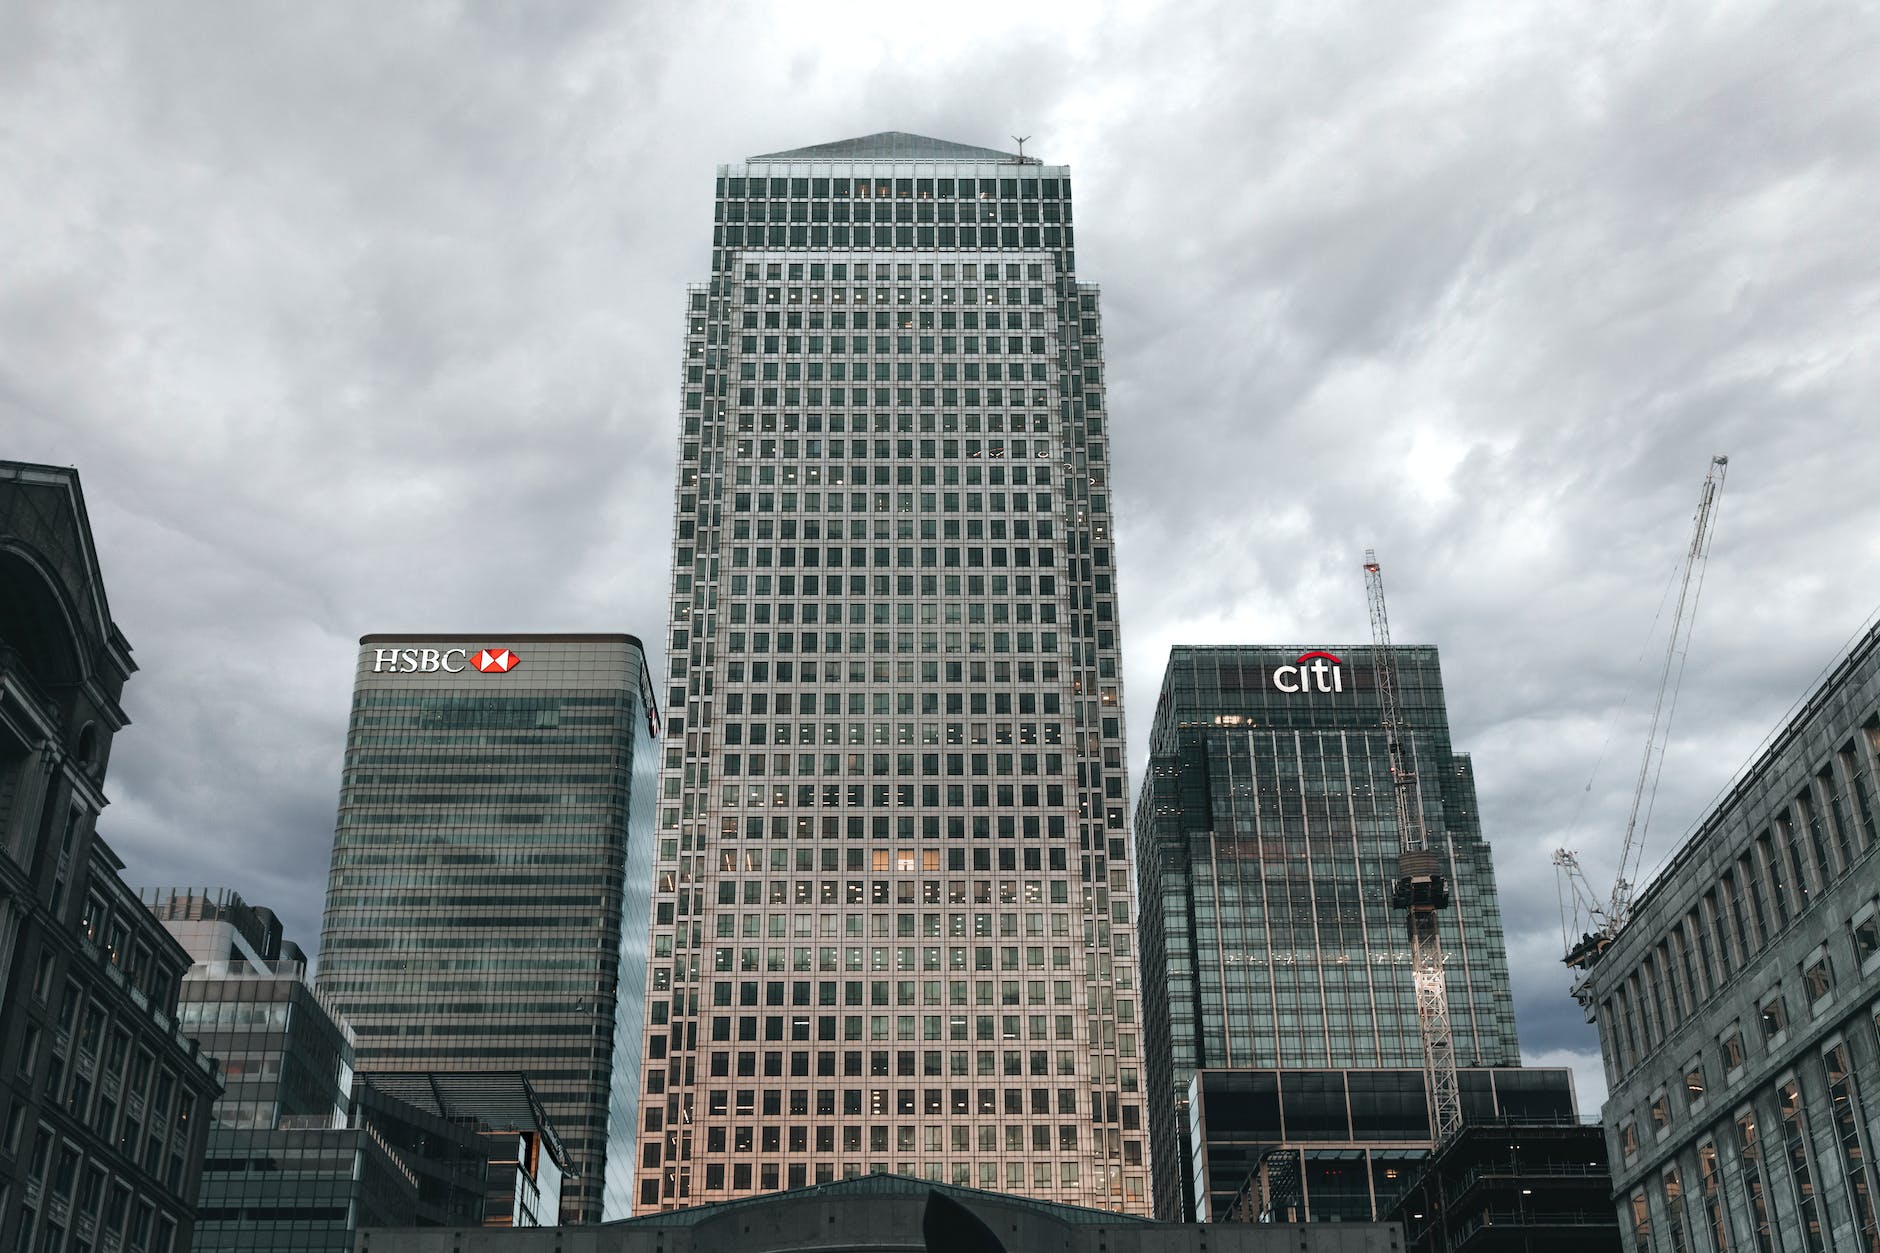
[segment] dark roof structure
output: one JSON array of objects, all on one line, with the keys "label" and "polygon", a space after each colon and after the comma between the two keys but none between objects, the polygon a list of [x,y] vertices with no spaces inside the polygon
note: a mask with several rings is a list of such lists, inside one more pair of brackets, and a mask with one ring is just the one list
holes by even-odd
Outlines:
[{"label": "dark roof structure", "polygon": [[676,1210],[653,1212],[618,1221],[619,1225],[656,1226],[690,1226],[744,1209],[761,1209],[785,1200],[812,1202],[884,1197],[923,1200],[936,1193],[953,1201],[1008,1208],[1039,1214],[1061,1223],[1115,1226],[1155,1226],[1155,1219],[955,1185],[946,1185],[895,1173],[875,1172],[870,1174],[790,1190],[783,1193],[765,1193]]},{"label": "dark roof structure", "polygon": [[567,1173],[573,1164],[531,1084],[522,1072],[409,1072],[369,1071],[358,1075],[365,1083],[420,1110],[456,1122],[479,1123],[494,1131],[538,1131],[558,1166]]},{"label": "dark roof structure", "polygon": [[651,1212],[586,1228],[580,1235],[554,1229],[361,1229],[355,1248],[361,1253],[550,1253],[577,1248],[595,1253],[719,1253],[742,1250],[802,1253],[1037,1253],[1100,1253],[1106,1249],[1141,1253],[1402,1253],[1402,1228],[1398,1224],[1372,1222],[1179,1224],[883,1172],[812,1186],[706,1202],[679,1210]]}]

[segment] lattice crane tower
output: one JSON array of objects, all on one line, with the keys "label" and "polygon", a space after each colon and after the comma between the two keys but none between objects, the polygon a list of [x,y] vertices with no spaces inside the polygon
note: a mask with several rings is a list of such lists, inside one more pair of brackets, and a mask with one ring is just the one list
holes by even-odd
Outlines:
[{"label": "lattice crane tower", "polygon": [[1437,912],[1449,905],[1449,889],[1439,852],[1430,849],[1405,742],[1406,728],[1400,699],[1396,660],[1391,642],[1381,570],[1374,550],[1366,550],[1364,568],[1375,655],[1376,682],[1382,703],[1400,844],[1398,871],[1391,888],[1391,905],[1406,912],[1426,1084],[1436,1142],[1443,1143],[1461,1127],[1462,1113]]}]

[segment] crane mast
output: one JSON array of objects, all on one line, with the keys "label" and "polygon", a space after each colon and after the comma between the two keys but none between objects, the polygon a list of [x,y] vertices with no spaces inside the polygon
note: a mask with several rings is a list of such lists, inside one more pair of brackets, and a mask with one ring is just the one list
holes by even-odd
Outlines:
[{"label": "crane mast", "polygon": [[1405,742],[1407,729],[1403,716],[1395,655],[1391,642],[1381,571],[1374,550],[1366,550],[1364,568],[1375,656],[1374,669],[1383,715],[1399,837],[1398,871],[1391,887],[1391,906],[1406,913],[1415,995],[1432,1124],[1438,1145],[1450,1138],[1462,1125],[1462,1113],[1437,912],[1449,904],[1449,891],[1439,852],[1430,848]]}]

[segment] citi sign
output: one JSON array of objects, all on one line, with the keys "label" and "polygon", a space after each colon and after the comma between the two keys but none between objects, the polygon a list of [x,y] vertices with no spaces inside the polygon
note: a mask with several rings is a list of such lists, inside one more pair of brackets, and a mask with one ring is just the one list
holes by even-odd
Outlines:
[{"label": "citi sign", "polygon": [[473,653],[463,648],[436,649],[432,648],[377,648],[372,673],[459,673],[468,668],[484,673],[506,673],[520,666],[520,656],[507,648],[484,648]]},{"label": "citi sign", "polygon": [[1302,654],[1294,663],[1274,668],[1270,674],[1274,688],[1284,693],[1295,694],[1305,692],[1333,693],[1342,692],[1342,660],[1334,654],[1324,651],[1312,651]]}]

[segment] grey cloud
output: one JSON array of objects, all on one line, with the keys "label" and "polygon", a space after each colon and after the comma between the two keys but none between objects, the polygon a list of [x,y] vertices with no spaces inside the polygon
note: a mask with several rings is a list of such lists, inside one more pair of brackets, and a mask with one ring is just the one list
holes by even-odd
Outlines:
[{"label": "grey cloud", "polygon": [[144,880],[224,880],[281,910],[303,943],[316,940],[355,637],[385,629],[663,630],[683,287],[706,275],[713,166],[753,153],[898,127],[1003,147],[1011,133],[1076,171],[1079,271],[1104,287],[1132,743],[1139,763],[1169,642],[1363,640],[1359,550],[1381,548],[1399,637],[1443,646],[1457,746],[1473,753],[1502,889],[1524,1038],[1533,1055],[1586,1057],[1593,1038],[1564,994],[1550,849],[1573,844],[1608,884],[1643,735],[1640,652],[1712,451],[1732,455],[1731,474],[1647,864],[1668,848],[1877,600],[1876,264],[1869,241],[1880,121],[1873,14],[1841,4],[1582,10],[1460,3],[1427,8],[966,9],[942,23],[838,6],[240,6],[182,4],[104,9],[15,5],[0,68],[0,422],[5,454],[81,467],[116,615],[138,651],[105,832]]}]

